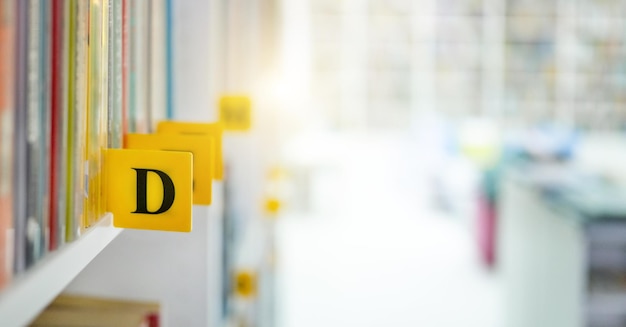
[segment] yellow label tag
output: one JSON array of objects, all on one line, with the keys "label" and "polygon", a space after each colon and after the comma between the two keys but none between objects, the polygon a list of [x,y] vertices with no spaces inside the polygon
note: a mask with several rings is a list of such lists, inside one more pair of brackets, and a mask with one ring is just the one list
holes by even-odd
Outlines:
[{"label": "yellow label tag", "polygon": [[208,135],[214,138],[215,149],[215,153],[213,165],[215,169],[213,177],[218,180],[222,180],[224,175],[222,141],[223,128],[222,124],[218,122],[214,123],[193,123],[169,121],[163,121],[158,123],[157,128],[157,133],[181,134],[184,135]]},{"label": "yellow label tag", "polygon": [[105,151],[105,184],[104,191],[106,198],[107,210],[113,214],[113,223],[115,227],[125,228],[170,231],[190,232],[192,227],[192,181],[193,163],[192,154],[188,152],[111,149]]},{"label": "yellow label tag", "polygon": [[251,121],[251,101],[249,97],[243,96],[230,95],[228,96],[224,96],[220,99],[219,106],[219,114],[220,122],[222,122],[225,130],[234,131],[246,131],[250,130],[252,124]]},{"label": "yellow label tag", "polygon": [[128,149],[135,149],[158,150],[191,152],[193,156],[193,203],[205,205],[211,204],[212,198],[212,173],[214,161],[210,159],[214,156],[213,138],[207,135],[197,135],[159,134],[129,134],[125,136],[125,147]]},{"label": "yellow label tag", "polygon": [[282,204],[280,200],[276,198],[270,197],[265,200],[265,211],[270,215],[273,217],[279,214]]},{"label": "yellow label tag", "polygon": [[234,282],[235,294],[241,297],[250,298],[256,295],[257,289],[257,285],[256,274],[250,271],[240,271],[236,272]]}]

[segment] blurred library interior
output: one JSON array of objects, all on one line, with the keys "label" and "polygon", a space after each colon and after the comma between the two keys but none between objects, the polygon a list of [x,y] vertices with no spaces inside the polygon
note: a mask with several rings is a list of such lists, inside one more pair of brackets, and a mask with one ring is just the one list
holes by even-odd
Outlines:
[{"label": "blurred library interior", "polygon": [[[298,327],[319,326],[626,327],[626,27],[626,0],[0,0],[0,326],[150,326]],[[112,174],[124,166],[128,174]]]}]

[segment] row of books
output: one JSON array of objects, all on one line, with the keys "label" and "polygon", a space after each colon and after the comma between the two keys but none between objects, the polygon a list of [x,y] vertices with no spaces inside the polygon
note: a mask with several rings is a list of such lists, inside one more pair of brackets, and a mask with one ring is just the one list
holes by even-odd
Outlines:
[{"label": "row of books", "polygon": [[22,273],[48,253],[77,238],[104,215],[104,208],[100,194],[103,148],[121,148],[124,133],[150,133],[156,121],[171,117],[172,112],[171,85],[171,37],[170,0],[141,1],[131,0],[0,0],[0,286],[6,285],[12,275]]}]

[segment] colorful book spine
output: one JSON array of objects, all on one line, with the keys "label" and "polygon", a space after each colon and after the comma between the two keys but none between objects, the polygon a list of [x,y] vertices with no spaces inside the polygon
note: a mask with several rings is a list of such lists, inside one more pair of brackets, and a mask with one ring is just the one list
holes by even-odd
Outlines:
[{"label": "colorful book spine", "polygon": [[15,105],[13,161],[14,174],[13,185],[13,223],[15,228],[14,253],[14,273],[20,273],[26,269],[26,216],[27,181],[28,171],[26,166],[27,158],[27,122],[28,100],[27,92],[28,86],[28,47],[29,5],[27,1],[16,1],[15,22],[16,20],[15,56],[14,95]]},{"label": "colorful book spine", "polygon": [[106,50],[108,46],[107,33],[107,16],[108,1],[91,0],[89,11],[89,27],[88,92],[87,123],[87,150],[85,159],[88,163],[87,174],[88,196],[86,200],[86,216],[83,222],[83,229],[90,227],[104,213],[100,191],[102,179],[101,173],[102,151],[106,146],[107,98],[108,77],[106,67],[108,56]]},{"label": "colorful book spine", "polygon": [[79,237],[86,216],[85,201],[87,197],[86,176],[86,169],[87,163],[85,159],[86,152],[87,100],[87,92],[88,82],[87,78],[88,62],[89,2],[80,0],[69,0],[69,20],[68,75],[68,123],[69,127],[68,134],[68,191],[66,201],[67,206],[66,219],[66,241],[70,242]]},{"label": "colorful book spine", "polygon": [[138,111],[139,117],[138,121],[140,122],[139,128],[142,133],[151,133],[151,109],[152,107],[150,93],[151,95],[151,85],[150,81],[152,77],[151,70],[151,15],[152,1],[140,2],[138,6],[139,10],[137,14],[139,18],[139,27],[137,36],[139,44],[137,50],[139,54],[137,63],[138,67],[138,76],[139,80],[138,85]]},{"label": "colorful book spine", "polygon": [[66,217],[67,213],[70,209],[67,205],[66,197],[67,198],[70,179],[69,172],[66,170],[69,163],[69,133],[70,129],[69,118],[69,97],[70,77],[69,73],[70,53],[69,41],[70,29],[69,19],[71,2],[68,0],[63,0],[62,3],[61,37],[60,72],[61,85],[59,98],[61,110],[60,125],[59,160],[55,174],[58,174],[57,206],[56,229],[57,247],[61,246],[65,243],[66,227]]},{"label": "colorful book spine", "polygon": [[166,5],[165,0],[158,0],[150,2],[149,29],[149,51],[148,58],[150,58],[150,66],[148,70],[149,74],[148,80],[149,86],[149,98],[148,105],[150,121],[149,122],[150,131],[156,130],[157,123],[167,119],[167,100],[168,96],[167,89],[167,63],[166,46],[167,36]]},{"label": "colorful book spine", "polygon": [[165,0],[166,37],[166,43],[165,47],[166,57],[166,92],[167,96],[166,101],[166,115],[167,119],[174,119],[174,75],[173,68],[174,64],[173,43],[173,0]]},{"label": "colorful book spine", "polygon": [[122,122],[123,90],[122,69],[123,71],[122,38],[123,31],[122,28],[122,12],[123,0],[110,0],[109,9],[109,67],[109,99],[108,136],[109,134],[108,145],[109,148],[122,148]]},{"label": "colorful book spine", "polygon": [[61,148],[63,128],[62,124],[63,112],[61,97],[61,87],[62,83],[61,72],[62,55],[61,51],[62,45],[62,32],[63,4],[61,0],[51,0],[52,21],[51,22],[51,44],[50,67],[51,76],[50,91],[51,128],[50,149],[51,153],[50,168],[51,173],[50,178],[49,192],[50,196],[49,209],[49,241],[48,248],[51,252],[56,249],[59,243],[58,234],[58,225],[57,223],[59,211],[59,195],[62,194],[60,179],[64,177],[60,168],[62,155]]},{"label": "colorful book spine", "polygon": [[99,125],[97,130],[98,140],[97,178],[96,197],[95,199],[97,207],[96,214],[90,222],[90,226],[94,224],[105,214],[106,208],[106,203],[103,199],[102,192],[104,178],[103,175],[103,152],[108,148],[109,138],[108,128],[109,124],[109,114],[111,106],[109,102],[110,97],[109,68],[111,65],[109,57],[110,49],[110,33],[109,35],[111,21],[109,15],[111,11],[111,0],[99,0],[101,4],[100,15],[101,13],[101,47],[100,52],[102,57],[100,63],[101,80],[100,81],[100,90],[101,94],[100,101],[100,109],[98,113],[98,121]]},{"label": "colorful book spine", "polygon": [[13,0],[0,0],[0,288],[4,287],[11,279],[13,269],[12,265],[13,257],[13,202],[12,192],[13,180],[13,143],[14,123],[13,118],[14,110],[13,83],[14,53],[15,49],[14,45],[15,19],[14,15],[15,5]]},{"label": "colorful book spine", "polygon": [[76,151],[76,139],[77,135],[76,128],[77,123],[76,104],[76,86],[77,46],[77,0],[68,0],[68,15],[67,20],[68,28],[68,44],[67,48],[68,56],[67,74],[68,78],[66,92],[68,112],[67,118],[68,132],[66,160],[67,160],[66,172],[67,176],[67,185],[65,203],[67,209],[64,217],[65,221],[65,231],[64,238],[65,242],[71,242],[76,238],[75,231],[77,230],[74,217],[79,217],[79,213],[75,205],[77,201],[75,195],[78,191],[76,183],[77,158]]},{"label": "colorful book spine", "polygon": [[28,60],[27,111],[26,115],[27,133],[26,147],[27,153],[26,163],[27,171],[27,187],[25,227],[23,231],[26,239],[25,266],[29,267],[42,257],[45,251],[47,219],[48,207],[48,186],[47,144],[49,139],[48,130],[49,126],[48,121],[49,116],[48,97],[49,77],[46,63],[48,52],[46,48],[48,40],[48,10],[47,1],[35,0],[28,1],[29,8],[28,41]]},{"label": "colorful book spine", "polygon": [[128,0],[128,35],[127,39],[128,45],[128,71],[127,75],[128,81],[128,108],[127,112],[128,122],[128,126],[127,133],[134,133],[141,132],[139,127],[138,116],[137,100],[138,63],[141,59],[138,49],[139,45],[137,34],[138,26],[138,19],[137,15],[139,4],[137,1]]},{"label": "colorful book spine", "polygon": [[155,119],[166,118],[166,24],[167,8],[165,0],[150,1],[110,0],[0,0],[0,287],[6,284],[12,275],[21,273],[38,262],[45,254],[79,238],[84,231],[103,217],[106,206],[101,195],[102,187],[103,151],[107,148],[121,148],[124,134],[130,130],[144,132],[151,130]]},{"label": "colorful book spine", "polygon": [[129,31],[130,27],[129,22],[130,1],[126,0],[121,0],[122,14],[121,26],[122,40],[121,49],[122,89],[122,134],[126,134],[129,133],[129,85],[129,52],[130,48],[129,37]]},{"label": "colorful book spine", "polygon": [[51,42],[51,12],[50,1],[41,1],[39,10],[40,28],[39,44],[40,52],[38,67],[40,74],[40,79],[38,88],[40,100],[39,101],[39,116],[37,121],[39,130],[37,142],[39,147],[39,157],[41,161],[37,163],[39,176],[37,193],[38,197],[37,222],[41,228],[35,236],[36,241],[34,262],[38,261],[48,251],[48,247],[50,231],[49,222],[50,192],[50,167],[49,163],[51,158],[50,144],[51,134],[51,113],[50,102],[51,69],[50,64],[51,50],[50,46]]},{"label": "colorful book spine", "polygon": [[154,77],[152,69],[152,65],[154,61],[153,52],[153,28],[154,22],[152,14],[155,2],[159,2],[158,1],[149,1],[145,3],[145,11],[143,19],[144,19],[144,32],[142,36],[144,43],[143,47],[146,52],[142,64],[143,70],[144,95],[145,106],[144,104],[146,119],[146,131],[150,134],[153,130],[153,109],[155,104],[152,97],[153,91],[153,86]]}]

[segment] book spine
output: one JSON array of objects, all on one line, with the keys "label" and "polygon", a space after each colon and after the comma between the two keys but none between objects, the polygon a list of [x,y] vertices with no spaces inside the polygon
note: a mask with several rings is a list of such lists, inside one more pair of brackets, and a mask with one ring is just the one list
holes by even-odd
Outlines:
[{"label": "book spine", "polygon": [[62,15],[61,31],[62,35],[61,40],[60,76],[61,82],[60,93],[59,98],[61,111],[60,124],[60,133],[59,159],[57,169],[54,173],[58,174],[57,207],[56,232],[57,244],[58,248],[65,243],[66,225],[66,216],[70,208],[67,204],[67,199],[69,195],[68,190],[70,183],[70,178],[68,170],[67,172],[69,149],[69,133],[70,129],[69,118],[69,94],[68,90],[70,86],[69,63],[70,54],[69,47],[70,24],[69,23],[71,2],[68,0],[62,0],[61,5]]},{"label": "book spine", "polygon": [[103,153],[108,146],[109,140],[108,130],[109,122],[109,115],[112,104],[108,101],[111,97],[110,92],[109,76],[110,58],[109,56],[111,44],[110,39],[110,26],[111,0],[100,0],[101,5],[100,12],[100,23],[101,43],[100,54],[102,57],[100,63],[100,72],[101,76],[100,85],[100,109],[98,112],[98,121],[99,125],[97,130],[98,138],[97,179],[96,196],[97,209],[95,219],[90,222],[93,226],[105,213],[106,209],[106,203],[103,198],[101,191],[103,187],[104,180],[103,171],[103,164],[104,157]]},{"label": "book spine", "polygon": [[150,85],[150,99],[149,103],[150,117],[150,131],[156,130],[157,123],[167,118],[167,100],[168,96],[167,91],[167,61],[166,48],[167,44],[166,21],[166,5],[165,0],[157,0],[151,2],[150,15],[150,51],[149,56],[151,65],[148,70],[150,74],[148,81]]},{"label": "book spine", "polygon": [[102,1],[94,0],[90,2],[89,15],[89,33],[88,94],[87,145],[88,181],[87,218],[84,222],[84,227],[88,228],[98,220],[104,213],[104,206],[100,192],[102,181],[102,152],[107,146],[108,106],[108,71],[107,67],[108,61],[108,0]]},{"label": "book spine", "polygon": [[14,41],[15,9],[13,0],[0,0],[0,288],[4,287],[11,279],[13,267],[13,202],[12,192],[13,164],[13,155],[14,123],[13,119],[14,109],[13,82],[14,50],[15,52]]},{"label": "book spine", "polygon": [[65,232],[64,236],[65,242],[71,242],[76,238],[75,231],[76,231],[75,218],[80,216],[75,207],[76,200],[74,195],[79,191],[76,187],[76,176],[75,172],[77,168],[76,155],[76,108],[76,55],[77,7],[76,0],[68,0],[68,47],[68,58],[67,73],[68,77],[67,86],[67,115],[68,133],[66,158],[67,162],[67,191],[65,200],[67,209],[65,216]]},{"label": "book spine", "polygon": [[41,236],[45,231],[42,223],[43,215],[44,195],[42,191],[44,175],[42,167],[44,163],[44,146],[41,141],[44,132],[42,128],[44,117],[42,108],[45,100],[43,94],[44,80],[42,63],[44,54],[42,49],[44,32],[42,32],[44,21],[43,17],[44,5],[41,0],[29,0],[28,47],[28,61],[27,112],[26,116],[27,132],[27,155],[26,159],[27,175],[26,188],[27,186],[25,229],[21,232],[25,233],[26,242],[25,261],[26,268],[30,266],[41,256],[42,240]]},{"label": "book spine", "polygon": [[52,9],[50,5],[50,1],[42,1],[40,16],[42,23],[40,46],[42,50],[42,55],[40,59],[40,69],[42,78],[40,87],[41,95],[40,113],[41,117],[39,124],[41,130],[39,142],[41,145],[41,156],[42,160],[39,165],[41,175],[39,185],[41,213],[38,219],[41,227],[37,261],[48,252],[50,233],[50,227],[49,223],[50,211],[50,180],[51,172],[50,168],[51,154],[50,141],[52,137],[51,130],[51,68],[50,64],[51,60],[51,27]]},{"label": "book spine", "polygon": [[149,74],[148,70],[150,65],[149,54],[149,7],[151,2],[144,2],[138,1],[136,15],[136,27],[135,41],[136,47],[134,47],[136,71],[136,103],[137,107],[135,112],[137,116],[137,131],[140,133],[150,133],[149,98],[150,91],[148,82]]},{"label": "book spine", "polygon": [[145,106],[144,104],[145,112],[145,126],[146,132],[151,133],[153,132],[153,121],[154,105],[152,96],[154,92],[152,81],[154,76],[152,70],[153,66],[153,37],[152,39],[154,23],[152,14],[154,6],[154,1],[149,1],[145,3],[144,21],[144,30],[142,34],[142,37],[144,41],[143,47],[145,51],[144,58],[142,63],[144,71],[142,75],[144,79],[144,84],[145,90],[144,96]]},{"label": "book spine", "polygon": [[122,135],[129,133],[129,84],[129,45],[130,47],[129,38],[129,7],[130,5],[128,0],[121,0],[122,19],[121,24],[121,34],[122,32],[121,41],[121,48],[122,90]]},{"label": "book spine", "polygon": [[25,1],[16,1],[16,16],[15,69],[14,81],[15,117],[14,151],[13,162],[14,171],[13,186],[13,223],[15,227],[14,258],[14,273],[20,273],[26,269],[26,221],[27,175],[28,171],[26,166],[27,160],[27,122],[28,98],[27,94],[28,86],[28,80],[27,76],[28,68],[28,34],[29,18],[28,12],[29,4]]},{"label": "book spine", "polygon": [[174,83],[173,60],[174,60],[173,47],[173,0],[165,0],[166,30],[166,44],[165,48],[166,58],[166,92],[167,96],[166,101],[166,118],[170,120],[174,118],[174,86],[173,88]]},{"label": "book spine", "polygon": [[82,223],[82,229],[88,228],[91,222],[96,219],[98,209],[97,206],[98,171],[99,151],[99,139],[98,135],[99,123],[99,113],[101,109],[101,70],[100,72],[102,39],[101,30],[101,4],[99,1],[89,0],[88,37],[88,87],[87,126],[87,138],[85,158],[87,169],[86,173],[87,195],[85,202],[86,215]]},{"label": "book spine", "polygon": [[115,58],[114,63],[114,106],[113,117],[108,118],[113,121],[113,127],[110,134],[114,139],[110,143],[112,148],[121,148],[123,140],[123,89],[124,85],[123,80],[123,27],[122,21],[123,17],[123,0],[114,0],[114,8],[113,12],[114,16],[114,20],[113,24],[114,28],[113,40],[114,44],[114,51],[113,53]]},{"label": "book spine", "polygon": [[139,125],[137,112],[139,111],[137,102],[138,94],[138,63],[141,59],[138,49],[139,44],[138,37],[138,14],[139,2],[130,0],[128,0],[128,49],[128,84],[128,133],[132,133],[141,132]]},{"label": "book spine", "polygon": [[59,173],[60,159],[62,155],[60,151],[62,139],[62,129],[61,86],[62,82],[61,73],[61,41],[62,35],[61,31],[63,10],[61,0],[51,0],[52,13],[51,30],[51,52],[50,59],[51,81],[50,105],[51,111],[51,128],[50,149],[51,153],[50,168],[51,173],[50,178],[49,192],[50,196],[49,209],[49,226],[50,230],[49,239],[49,245],[48,249],[52,251],[56,249],[58,245],[58,235],[57,224],[59,203],[58,200],[60,194],[59,185],[60,187],[59,179],[63,177]]},{"label": "book spine", "polygon": [[66,241],[70,242],[76,239],[82,231],[83,223],[85,219],[85,203],[87,195],[86,182],[86,162],[85,158],[86,152],[87,86],[87,66],[89,2],[80,0],[69,0],[69,42],[68,47],[69,51],[68,66],[68,128],[68,196],[66,200],[68,209],[66,216]]},{"label": "book spine", "polygon": [[150,91],[149,88],[149,71],[150,67],[149,52],[147,45],[149,44],[149,34],[148,30],[149,18],[149,12],[150,2],[130,1],[130,73],[130,93],[129,118],[130,124],[129,133],[146,133],[150,131],[149,100]]},{"label": "book spine", "polygon": [[108,148],[120,148],[122,145],[122,89],[123,85],[122,76],[122,0],[111,0],[109,6],[109,93],[109,117],[108,133],[109,137]]},{"label": "book spine", "polygon": [[45,0],[40,2],[40,8],[39,12],[40,26],[39,49],[40,47],[39,68],[40,73],[39,90],[40,94],[38,128],[39,126],[39,132],[37,141],[39,149],[39,155],[40,161],[37,163],[39,176],[38,185],[38,199],[37,222],[40,227],[38,235],[35,236],[37,240],[36,245],[35,262],[42,258],[48,250],[49,237],[50,233],[49,219],[50,211],[50,167],[49,163],[51,159],[50,143],[51,137],[51,100],[50,96],[51,86],[51,71],[50,62],[51,50],[50,46],[51,40],[51,9],[49,1]]}]

